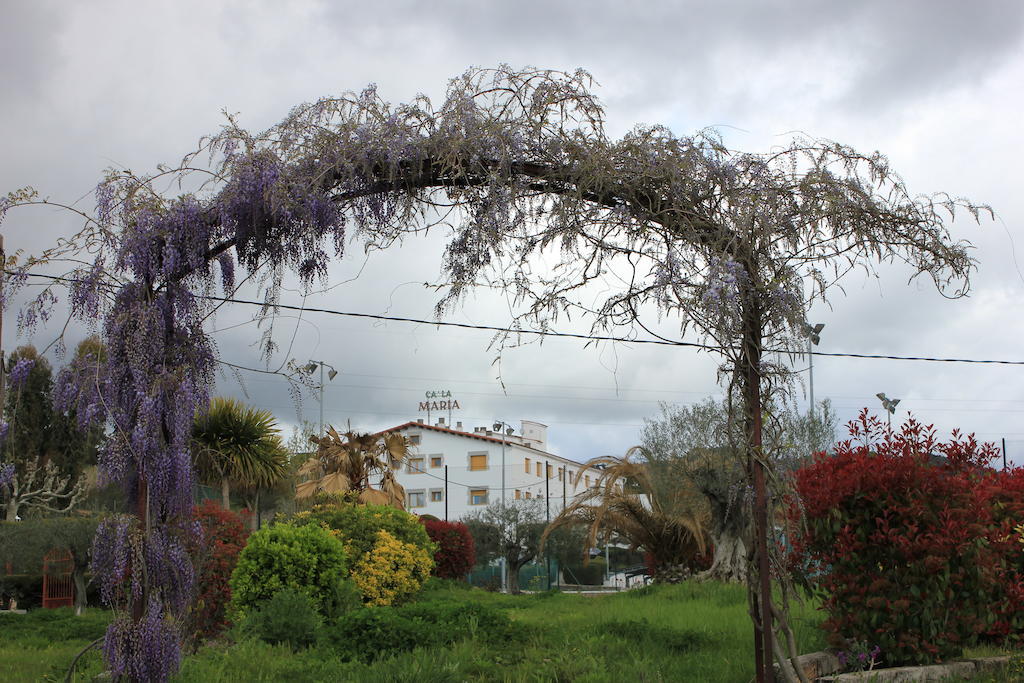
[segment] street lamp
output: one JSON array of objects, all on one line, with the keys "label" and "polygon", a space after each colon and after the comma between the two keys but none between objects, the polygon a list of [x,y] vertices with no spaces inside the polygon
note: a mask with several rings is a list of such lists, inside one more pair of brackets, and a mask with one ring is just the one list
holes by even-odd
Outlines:
[{"label": "street lamp", "polygon": [[323,436],[324,430],[324,366],[329,367],[328,376],[328,381],[332,380],[337,376],[338,372],[333,366],[321,360],[310,360],[306,365],[302,367],[302,370],[311,375],[319,366],[320,374],[320,379],[319,383],[320,389],[320,414],[318,438]]},{"label": "street lamp", "polygon": [[896,406],[900,403],[900,399],[889,399],[883,391],[882,393],[875,394],[880,400],[884,409],[887,411],[888,428],[891,430],[891,415],[895,413]]},{"label": "street lamp", "polygon": [[810,400],[809,417],[813,418],[814,410],[814,389],[812,344],[816,346],[820,343],[820,333],[823,329],[825,325],[821,323],[812,326],[805,322],[803,332],[807,340],[807,351],[809,363],[809,396]]},{"label": "street lamp", "polygon": [[[501,442],[502,446],[501,455],[501,502],[504,507],[506,499],[505,493],[506,491],[506,434],[511,435],[514,430],[510,425],[500,420],[495,420],[493,424],[493,431],[501,433]],[[504,556],[501,558],[502,576],[502,587],[505,592],[508,588],[507,566]]]}]

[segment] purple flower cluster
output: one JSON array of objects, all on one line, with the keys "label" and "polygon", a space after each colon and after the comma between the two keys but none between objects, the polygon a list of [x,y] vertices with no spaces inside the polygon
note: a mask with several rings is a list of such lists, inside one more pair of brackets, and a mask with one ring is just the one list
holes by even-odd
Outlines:
[{"label": "purple flower cluster", "polygon": [[[5,486],[13,479],[15,472],[15,466],[12,464],[0,464],[0,487]],[[5,437],[7,423],[0,423],[0,427],[2,427],[3,434]],[[1,445],[3,440],[0,436],[0,443]]]},{"label": "purple flower cluster", "polygon": [[17,389],[24,385],[28,378],[30,373],[36,362],[34,359],[26,358],[21,358],[10,371],[9,376],[9,381],[11,389]]},{"label": "purple flower cluster", "polygon": [[876,644],[869,652],[866,643],[856,642],[851,645],[850,651],[839,651],[836,656],[842,669],[848,671],[869,671],[874,669],[876,665],[880,663],[881,648]]},{"label": "purple flower cluster", "polygon": [[132,622],[130,618],[123,616],[112,622],[108,628],[104,642],[104,654],[111,672],[115,680],[126,679],[136,681],[166,681],[177,671],[181,655],[178,635],[173,622],[155,594],[151,594],[140,622]]}]

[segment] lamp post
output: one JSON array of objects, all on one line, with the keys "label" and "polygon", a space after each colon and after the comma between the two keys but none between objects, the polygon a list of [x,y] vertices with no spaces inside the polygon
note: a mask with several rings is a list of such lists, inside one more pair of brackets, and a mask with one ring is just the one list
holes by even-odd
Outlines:
[{"label": "lamp post", "polygon": [[812,326],[809,324],[804,324],[804,335],[807,339],[807,350],[809,365],[809,394],[810,404],[808,416],[813,418],[815,405],[814,397],[813,359],[812,344],[816,346],[820,343],[820,333],[825,325],[821,323]]},{"label": "lamp post", "polygon": [[880,400],[884,409],[887,411],[887,421],[889,429],[891,430],[891,415],[895,413],[896,406],[900,403],[900,399],[889,399],[884,392],[876,394],[876,395]]},{"label": "lamp post", "polygon": [[[504,506],[506,499],[505,495],[506,487],[506,444],[505,442],[506,430],[509,435],[513,432],[513,428],[503,421],[499,420],[495,420],[493,424],[493,431],[501,433],[501,498],[502,506]],[[501,559],[502,583],[502,587],[503,591],[508,591],[508,585],[507,566],[504,554]]]},{"label": "lamp post", "polygon": [[318,437],[323,436],[324,430],[324,366],[329,367],[328,376],[329,381],[334,379],[338,372],[333,366],[321,360],[310,360],[302,369],[308,374],[312,374],[319,365],[320,377],[319,385],[320,389],[320,409],[319,430]]}]

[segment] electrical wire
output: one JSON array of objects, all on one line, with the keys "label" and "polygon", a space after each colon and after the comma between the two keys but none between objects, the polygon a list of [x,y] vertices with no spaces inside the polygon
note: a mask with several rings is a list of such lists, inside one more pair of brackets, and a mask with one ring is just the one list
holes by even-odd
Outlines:
[{"label": "electrical wire", "polygon": [[[434,321],[417,318],[393,316],[300,306],[276,303],[269,308],[393,322],[399,322],[514,334],[526,334],[539,336],[581,339],[589,341],[612,341],[626,343],[695,348],[708,351],[718,351],[719,347],[695,342],[661,339],[644,339],[552,331],[542,331],[447,321]],[[831,352],[810,350],[812,356],[881,360],[891,360],[954,363],[988,364],[1024,366],[1024,360],[987,359],[917,356],[905,356],[889,354],[871,354],[844,352]],[[269,307],[265,302],[200,294],[198,298],[229,303],[257,306],[264,308]],[[12,275],[24,275],[64,282],[76,282],[76,279],[37,273],[19,273],[12,271],[4,271]],[[785,353],[789,351],[776,349],[765,349],[765,353]]]}]

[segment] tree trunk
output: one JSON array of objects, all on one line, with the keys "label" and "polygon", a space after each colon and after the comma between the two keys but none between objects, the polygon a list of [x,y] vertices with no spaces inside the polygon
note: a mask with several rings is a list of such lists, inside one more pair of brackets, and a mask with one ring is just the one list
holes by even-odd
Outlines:
[{"label": "tree trunk", "polygon": [[80,565],[76,562],[74,565],[73,578],[75,589],[75,615],[80,617],[87,605],[87,584],[85,576],[87,565]]},{"label": "tree trunk", "polygon": [[711,566],[697,577],[700,580],[711,580],[744,583],[747,578],[747,548],[744,538],[728,532],[722,532],[714,540],[714,554]]},{"label": "tree trunk", "polygon": [[230,510],[230,485],[228,477],[222,477],[221,483],[222,503],[222,507],[226,510]]},{"label": "tree trunk", "polygon": [[516,561],[511,561],[506,557],[507,568],[507,574],[508,590],[510,594],[521,594],[521,590],[519,584],[519,575],[521,568],[533,558],[531,557],[524,559],[520,558]]},{"label": "tree trunk", "polygon": [[5,520],[8,522],[13,522],[17,521],[17,514],[19,509],[18,498],[12,493],[6,504],[6,509]]}]

